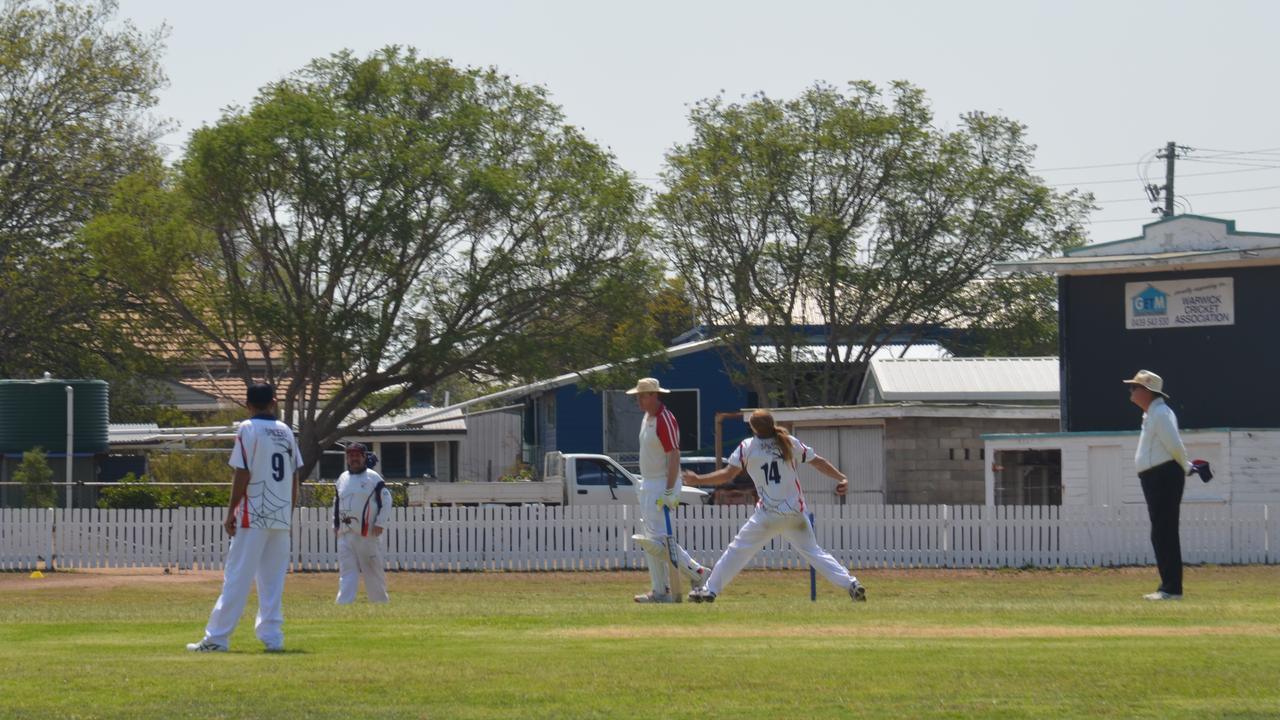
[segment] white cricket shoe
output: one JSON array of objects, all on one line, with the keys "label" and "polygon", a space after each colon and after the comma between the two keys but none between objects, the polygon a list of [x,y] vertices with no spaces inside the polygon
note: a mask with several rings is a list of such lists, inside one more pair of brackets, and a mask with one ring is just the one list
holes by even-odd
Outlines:
[{"label": "white cricket shoe", "polygon": [[203,639],[200,643],[189,643],[185,646],[188,651],[205,653],[214,652],[227,652],[229,648]]},{"label": "white cricket shoe", "polygon": [[654,603],[658,604],[665,603],[672,603],[676,601],[668,594],[656,594],[651,591],[644,594],[636,595],[633,600],[637,603],[647,604]]},{"label": "white cricket shoe", "polygon": [[864,602],[867,600],[865,587],[855,578],[851,583],[848,591],[851,598],[854,602]]},{"label": "white cricket shoe", "polygon": [[692,589],[688,594],[688,599],[693,602],[698,603],[706,602],[710,603],[714,602],[717,596],[715,593],[707,590],[704,585]]},{"label": "white cricket shoe", "polygon": [[1144,595],[1144,599],[1152,601],[1182,600],[1182,594],[1172,594],[1159,590],[1158,591]]}]

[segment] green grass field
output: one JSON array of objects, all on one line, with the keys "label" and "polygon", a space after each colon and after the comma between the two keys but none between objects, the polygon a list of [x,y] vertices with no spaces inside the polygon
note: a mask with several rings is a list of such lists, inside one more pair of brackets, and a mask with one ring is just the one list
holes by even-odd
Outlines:
[{"label": "green grass field", "polygon": [[252,613],[241,623],[229,654],[187,654],[183,644],[199,639],[221,579],[213,573],[162,575],[157,571],[57,573],[42,579],[0,573],[0,717],[220,717],[635,718],[1056,717],[1280,717],[1280,567],[1188,568],[1186,599],[1176,604],[1140,600],[1156,583],[1153,568],[1083,571],[860,571],[871,601],[856,607],[837,589],[821,584],[817,604],[808,602],[807,572],[746,572],[714,605],[637,606],[629,598],[648,581],[642,573],[452,574],[390,574],[391,605],[333,606],[337,578],[331,574],[292,574],[286,588],[286,653],[266,655],[252,634]]}]

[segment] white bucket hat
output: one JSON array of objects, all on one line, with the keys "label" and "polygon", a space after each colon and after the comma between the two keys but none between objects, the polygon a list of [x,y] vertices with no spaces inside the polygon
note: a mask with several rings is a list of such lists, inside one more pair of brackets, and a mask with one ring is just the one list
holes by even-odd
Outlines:
[{"label": "white bucket hat", "polygon": [[636,386],[632,389],[626,391],[626,394],[633,395],[640,393],[669,393],[670,391],[661,387],[659,381],[654,378],[642,378],[637,381]]},{"label": "white bucket hat", "polygon": [[1169,396],[1163,391],[1163,380],[1159,375],[1147,370],[1139,370],[1133,378],[1123,381],[1124,384],[1131,385],[1138,385],[1144,387],[1154,393],[1168,399]]}]

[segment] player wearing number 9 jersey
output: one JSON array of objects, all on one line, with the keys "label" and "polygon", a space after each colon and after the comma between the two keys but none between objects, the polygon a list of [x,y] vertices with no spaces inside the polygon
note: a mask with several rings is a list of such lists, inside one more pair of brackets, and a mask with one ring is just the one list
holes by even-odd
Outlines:
[{"label": "player wearing number 9 jersey", "polygon": [[246,406],[254,415],[239,426],[229,462],[234,470],[233,486],[224,529],[232,537],[226,558],[222,591],[211,614],[202,641],[186,645],[188,650],[199,652],[225,651],[245,606],[251,586],[256,585],[259,602],[255,632],[268,651],[283,650],[283,624],[282,595],[290,548],[290,523],[298,492],[298,472],[302,459],[292,430],[274,417],[275,388],[268,384],[254,384],[247,389]]},{"label": "player wearing number 9 jersey", "polygon": [[229,463],[233,469],[248,471],[249,479],[245,495],[236,510],[236,526],[242,528],[289,529],[293,503],[293,477],[302,460],[293,432],[287,425],[268,413],[260,413],[239,425]]},{"label": "player wearing number 9 jersey", "polygon": [[705,586],[691,591],[688,597],[695,602],[712,601],[771,539],[781,535],[819,573],[836,586],[848,591],[854,601],[865,601],[866,590],[848,570],[817,544],[813,529],[804,513],[806,507],[797,472],[798,465],[804,463],[837,481],[836,494],[843,495],[847,490],[847,480],[841,472],[803,443],[775,425],[773,415],[765,410],[756,410],[749,421],[754,436],[743,441],[730,456],[725,467],[707,475],[698,475],[686,470],[685,482],[716,485],[731,480],[743,469],[748,472],[756,488],[759,499],[756,511],[739,532],[718,562]]}]

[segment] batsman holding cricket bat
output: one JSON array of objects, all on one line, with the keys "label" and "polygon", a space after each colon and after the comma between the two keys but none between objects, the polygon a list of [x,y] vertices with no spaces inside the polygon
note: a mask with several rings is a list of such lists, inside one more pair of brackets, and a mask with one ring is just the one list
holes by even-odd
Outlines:
[{"label": "batsman holding cricket bat", "polygon": [[641,603],[679,602],[673,590],[677,576],[672,575],[673,570],[687,575],[693,587],[700,588],[710,575],[710,569],[699,564],[672,539],[665,513],[678,507],[681,485],[679,474],[679,428],[674,416],[659,397],[667,392],[655,378],[643,378],[626,394],[635,395],[640,409],[645,412],[639,435],[640,472],[642,485],[639,494],[644,536],[636,539],[645,552],[651,579],[651,590],[647,593],[635,596],[635,601]]}]

